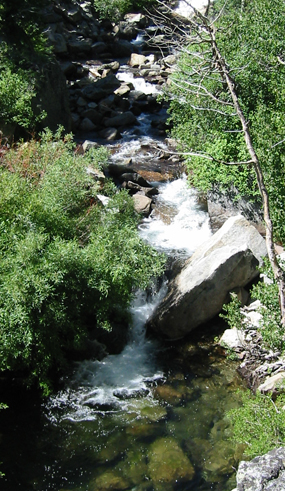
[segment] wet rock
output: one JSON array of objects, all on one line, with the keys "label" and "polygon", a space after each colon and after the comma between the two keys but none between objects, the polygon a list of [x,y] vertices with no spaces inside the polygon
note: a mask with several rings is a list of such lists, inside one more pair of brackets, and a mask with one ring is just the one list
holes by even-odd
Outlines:
[{"label": "wet rock", "polygon": [[130,481],[128,480],[119,473],[115,473],[114,471],[107,471],[97,478],[91,481],[88,488],[92,491],[108,491],[113,490],[118,491],[122,491],[126,490],[130,488]]},{"label": "wet rock", "polygon": [[121,21],[117,27],[116,30],[116,34],[122,39],[131,40],[135,38],[138,32],[138,29],[134,23],[130,23],[126,21]]},{"label": "wet rock", "polygon": [[[93,178],[97,181],[103,182],[105,181],[105,177],[104,173],[100,170],[98,169],[94,169],[90,167],[87,168],[87,173]],[[88,147],[91,148],[93,147]],[[99,196],[98,194],[97,196]]]},{"label": "wet rock", "polygon": [[156,434],[163,434],[163,430],[161,429],[160,425],[155,423],[142,421],[138,421],[135,417],[135,421],[128,425],[127,429],[126,430],[127,434],[129,434],[141,440],[151,440],[149,439],[158,435]]},{"label": "wet rock", "polygon": [[151,198],[156,195],[158,194],[158,189],[154,187],[151,188],[147,187],[143,187],[131,181],[126,181],[122,183],[122,187],[129,190],[130,194],[134,194],[138,193],[148,197]]},{"label": "wet rock", "polygon": [[122,473],[127,476],[131,480],[132,484],[136,486],[143,482],[147,473],[147,467],[146,458],[139,449],[138,449],[128,451],[127,455],[123,462],[120,463],[120,468]]},{"label": "wet rock", "polygon": [[120,178],[121,182],[126,182],[130,181],[142,187],[144,187],[151,188],[152,186],[138,173],[132,172],[131,169],[128,169],[128,172],[124,172],[120,174]]},{"label": "wet rock", "polygon": [[147,17],[143,14],[142,13],[132,14],[134,13],[130,13],[125,15],[125,20],[127,20],[129,24],[130,23],[136,24],[139,28],[143,28],[147,26],[148,21]]},{"label": "wet rock", "polygon": [[153,393],[155,397],[168,403],[169,404],[174,405],[178,404],[181,400],[183,394],[174,388],[169,385],[164,384],[166,385],[158,386],[154,389]]},{"label": "wet rock", "polygon": [[90,53],[92,45],[92,40],[87,38],[87,39],[82,36],[77,36],[72,38],[67,41],[67,47],[70,52],[70,53],[77,54],[86,53]]},{"label": "wet rock", "polygon": [[95,56],[99,56],[104,54],[108,52],[108,47],[106,43],[102,41],[98,41],[98,42],[92,44],[91,50],[93,55]]},{"label": "wet rock", "polygon": [[110,197],[105,196],[100,194],[97,194],[97,199],[101,202],[103,206],[107,206],[110,200]]},{"label": "wet rock", "polygon": [[166,66],[171,66],[175,65],[177,61],[177,57],[174,55],[169,55],[165,57],[164,57],[162,61]]},{"label": "wet rock", "polygon": [[165,407],[152,404],[147,405],[146,403],[145,405],[140,408],[140,412],[141,418],[145,419],[151,422],[157,422],[163,420],[167,417],[167,411]]},{"label": "wet rock", "polygon": [[83,151],[86,152],[92,148],[97,148],[99,146],[98,143],[90,140],[85,140],[83,144],[82,145]]},{"label": "wet rock", "polygon": [[130,84],[123,83],[117,90],[116,88],[115,94],[121,97],[128,95],[130,93],[131,89],[129,85]]},{"label": "wet rock", "polygon": [[139,67],[142,65],[144,65],[147,59],[146,56],[140,54],[134,53],[132,53],[132,54],[129,61],[129,65],[132,67]]},{"label": "wet rock", "polygon": [[220,230],[198,249],[186,263],[180,274],[170,282],[168,293],[150,319],[148,326],[157,332],[169,338],[180,338],[201,324],[211,319],[221,311],[223,305],[228,299],[229,292],[235,288],[244,286],[258,275],[257,267],[261,262],[263,257],[267,254],[265,241],[253,226],[240,215],[229,219]]},{"label": "wet rock", "polygon": [[127,389],[115,390],[113,393],[114,396],[121,400],[125,400],[132,399],[136,398],[143,397],[147,396],[149,392],[149,389],[147,389],[141,388],[143,389],[131,390],[131,391]]},{"label": "wet rock", "polygon": [[86,118],[87,118],[93,123],[97,126],[99,125],[102,120],[102,116],[99,112],[94,109],[90,108],[88,108],[81,113],[81,117]]},{"label": "wet rock", "polygon": [[195,472],[193,466],[186,455],[185,455],[175,439],[170,437],[158,438],[151,446],[148,455],[149,463],[148,468],[148,472],[154,484],[156,490],[171,490],[178,484],[191,481],[193,479]]},{"label": "wet rock", "polygon": [[76,113],[71,113],[71,126],[73,130],[78,129],[81,119],[79,115]]},{"label": "wet rock", "polygon": [[70,77],[75,76],[77,72],[77,68],[76,64],[71,62],[72,61],[65,61],[60,64],[62,70],[64,74],[67,78]]},{"label": "wet rock", "polygon": [[237,486],[234,491],[284,491],[285,487],[285,447],[280,447],[269,452],[263,456],[259,456],[248,462],[242,461],[239,465],[236,478],[237,480]]},{"label": "wet rock", "polygon": [[87,131],[85,132],[93,131],[97,128],[96,127],[92,121],[88,118],[84,118],[81,122],[79,126],[80,131]]},{"label": "wet rock", "polygon": [[121,136],[120,133],[117,128],[107,128],[102,130],[98,133],[101,139],[102,138],[108,140],[106,141],[111,141],[115,140],[120,139]]},{"label": "wet rock", "polygon": [[110,118],[105,119],[104,122],[105,126],[110,127],[116,127],[127,126],[135,124],[137,122],[136,118],[132,112],[131,111],[127,111],[123,113]]},{"label": "wet rock", "polygon": [[258,229],[261,233],[264,233],[264,229],[262,213],[260,204],[254,203],[249,200],[238,198],[238,191],[233,187],[229,188],[226,192],[220,190],[218,186],[214,186],[212,190],[208,192],[207,197],[208,211],[212,228],[215,231],[221,227],[229,217],[234,216],[240,213],[249,221],[257,225]]},{"label": "wet rock", "polygon": [[109,76],[92,83],[90,83],[82,89],[82,93],[83,97],[87,97],[87,99],[94,101],[98,101],[113,93],[120,85],[120,83],[114,74],[109,75]]},{"label": "wet rock", "polygon": [[203,474],[206,481],[211,482],[219,482],[224,475],[231,473],[235,464],[234,453],[232,445],[228,442],[224,441],[216,441],[214,446],[211,448],[209,448],[205,455],[204,471]]},{"label": "wet rock", "polygon": [[68,52],[67,45],[66,41],[63,35],[58,33],[54,33],[54,34],[49,33],[48,37],[49,43],[53,46],[53,50],[55,54],[65,54]]},{"label": "wet rock", "polygon": [[116,40],[110,47],[111,50],[113,55],[119,58],[129,57],[135,51],[134,47],[129,41],[125,40]]}]

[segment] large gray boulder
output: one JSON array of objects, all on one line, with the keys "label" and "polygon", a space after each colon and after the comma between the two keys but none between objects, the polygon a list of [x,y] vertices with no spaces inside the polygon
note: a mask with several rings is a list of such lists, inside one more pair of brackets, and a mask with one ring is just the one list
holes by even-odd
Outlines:
[{"label": "large gray boulder", "polygon": [[258,275],[257,266],[262,263],[262,258],[267,255],[265,241],[256,229],[243,216],[230,217],[222,228],[217,232],[193,254],[191,258],[187,260],[179,275],[170,282],[168,292],[166,296],[156,310],[149,322],[149,327],[165,337],[177,339],[182,337],[198,326],[212,318],[220,312],[224,303],[228,301],[229,293],[236,288],[245,286]]},{"label": "large gray boulder", "polygon": [[237,475],[237,487],[232,491],[284,491],[285,487],[285,448],[281,447],[269,452],[263,456],[259,456],[250,461],[241,461],[238,468]]}]

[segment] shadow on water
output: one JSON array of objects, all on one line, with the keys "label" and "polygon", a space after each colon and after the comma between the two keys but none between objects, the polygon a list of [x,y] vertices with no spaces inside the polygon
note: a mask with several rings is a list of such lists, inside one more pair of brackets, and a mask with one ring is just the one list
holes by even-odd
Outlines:
[{"label": "shadow on water", "polygon": [[11,491],[16,489],[33,490],[100,490],[185,491],[189,490],[206,491],[229,491],[234,488],[234,469],[240,456],[239,449],[233,446],[228,439],[230,432],[229,423],[225,417],[225,412],[238,404],[236,389],[243,386],[235,370],[236,364],[226,359],[222,350],[215,344],[214,339],[223,329],[222,321],[217,319],[183,341],[157,344],[155,365],[157,378],[145,377],[144,383],[147,390],[133,393],[117,393],[113,386],[113,398],[107,402],[95,402],[83,407],[84,414],[78,413],[80,387],[71,392],[70,388],[58,394],[42,408],[36,394],[21,391],[13,382],[1,395],[11,408],[1,412],[2,430],[0,448],[4,463],[0,469],[7,474],[1,481],[2,491]]}]

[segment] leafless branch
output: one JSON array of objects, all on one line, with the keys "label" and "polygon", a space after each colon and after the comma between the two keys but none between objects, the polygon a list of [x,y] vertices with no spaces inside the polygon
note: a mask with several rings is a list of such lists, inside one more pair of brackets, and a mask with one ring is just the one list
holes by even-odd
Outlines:
[{"label": "leafless branch", "polygon": [[218,159],[209,154],[206,154],[198,152],[172,152],[173,155],[185,156],[189,156],[198,157],[217,162],[217,163],[228,166],[238,166],[249,165],[254,164],[252,160],[245,161],[229,162]]}]

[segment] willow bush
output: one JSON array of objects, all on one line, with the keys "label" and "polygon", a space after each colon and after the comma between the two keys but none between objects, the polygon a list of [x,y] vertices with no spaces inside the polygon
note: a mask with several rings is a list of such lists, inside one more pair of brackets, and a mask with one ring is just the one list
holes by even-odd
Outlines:
[{"label": "willow bush", "polygon": [[108,185],[108,191],[114,192],[107,207],[103,207],[97,198],[98,191],[105,193],[86,171],[87,167],[106,163],[107,156],[105,149],[97,149],[84,155],[76,155],[70,135],[61,141],[59,134],[54,137],[47,130],[40,140],[23,144],[5,154],[0,170],[0,370],[21,370],[29,383],[36,381],[47,391],[50,385],[49,374],[51,369],[65,366],[67,350],[80,348],[88,335],[87,325],[98,326],[110,328],[115,314],[128,307],[134,288],[147,286],[153,276],[159,275],[163,268],[163,261],[156,251],[142,241],[137,232],[138,216],[134,210],[132,200],[126,191],[116,192]]}]

